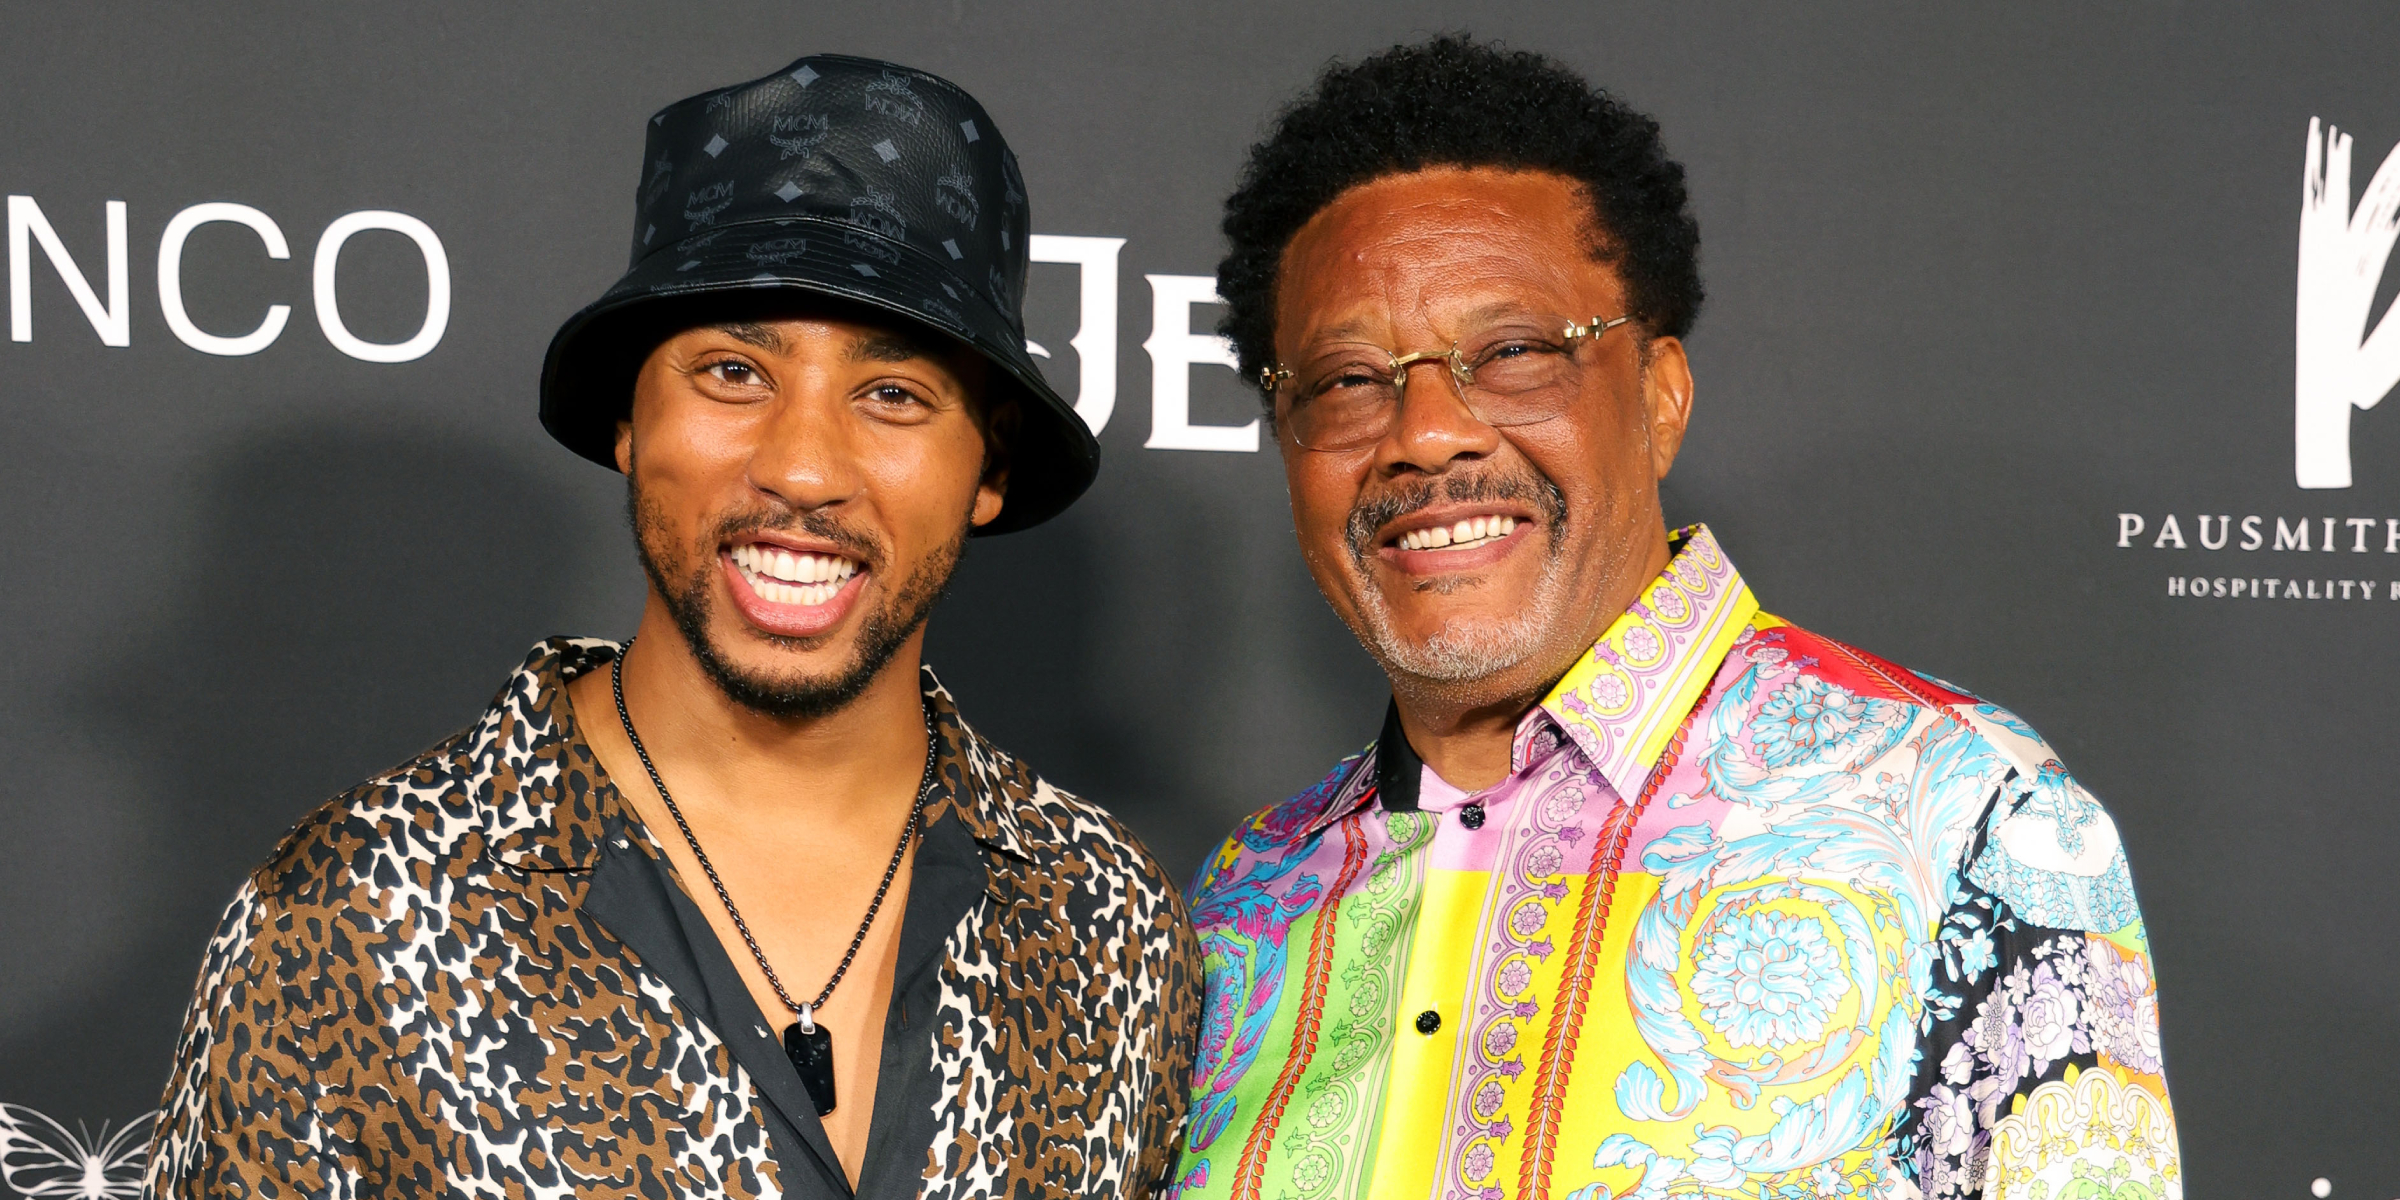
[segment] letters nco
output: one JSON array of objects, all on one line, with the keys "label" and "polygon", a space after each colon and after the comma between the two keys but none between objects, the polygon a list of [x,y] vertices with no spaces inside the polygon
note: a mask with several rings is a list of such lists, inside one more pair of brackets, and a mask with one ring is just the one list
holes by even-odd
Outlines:
[{"label": "letters nco", "polygon": [[[423,357],[441,341],[450,315],[451,285],[448,261],[440,239],[425,222],[403,213],[370,209],[342,215],[329,224],[316,243],[312,273],[312,298],[318,325],[329,343],[345,355],[368,362],[399,363]],[[122,347],[130,345],[129,261],[125,202],[105,202],[107,298],[103,301],[34,198],[14,194],[6,197],[11,341],[32,341],[31,250],[37,243],[104,345]],[[426,311],[416,333],[397,343],[370,342],[353,334],[341,318],[338,302],[338,262],[341,248],[353,235],[368,230],[387,230],[407,236],[423,257],[428,282]],[[283,333],[291,306],[271,304],[255,327],[237,335],[201,330],[186,311],[182,291],[182,260],[186,240],[201,225],[218,222],[242,225],[257,234],[269,259],[288,260],[291,250],[281,227],[263,211],[237,203],[211,202],[186,207],[169,219],[160,239],[156,275],[161,312],[172,333],[188,347],[213,355],[242,356],[262,352]]]}]

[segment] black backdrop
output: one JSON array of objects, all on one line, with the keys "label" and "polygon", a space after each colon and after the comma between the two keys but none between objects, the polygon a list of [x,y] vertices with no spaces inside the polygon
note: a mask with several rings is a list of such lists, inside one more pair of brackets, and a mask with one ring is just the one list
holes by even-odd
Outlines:
[{"label": "black backdrop", "polygon": [[[0,191],[29,198],[94,292],[90,319],[23,218],[28,339],[0,343],[0,949],[0,1100],[97,1125],[151,1108],[206,932],[242,874],[307,807],[468,721],[530,643],[549,632],[624,634],[639,608],[618,480],[547,442],[533,419],[538,358],[553,328],[621,269],[644,116],[667,101],[823,50],[892,57],[954,78],[983,99],[1021,153],[1040,234],[1117,238],[1114,399],[1101,481],[1079,508],[1039,531],[978,544],[933,628],[931,656],[977,723],[1063,784],[1115,807],[1179,873],[1239,814],[1292,792],[1375,732],[1381,680],[1316,597],[1293,552],[1275,453],[1160,449],[1153,296],[1214,269],[1218,203],[1265,116],[1329,58],[1452,27],[1555,53],[1659,117],[1693,177],[1712,299],[1691,348],[1701,390],[1691,441],[1667,488],[1671,518],[1710,520],[1772,611],[1970,687],[2028,717],[2114,811],[2130,849],[2162,978],[2167,1059],[2194,1196],[2388,1198],[2400,1191],[2393,736],[2400,599],[2400,412],[2356,413],[2349,488],[2296,486],[2294,368],[2317,362],[2380,397],[2355,305],[2294,335],[2303,173],[2313,117],[2354,133],[2353,196],[2400,139],[2400,7],[2211,5],[1942,7],[1228,2],[1197,6],[883,0],[873,4],[11,6],[0,19]],[[446,257],[450,318],[428,353],[389,364],[338,350],[312,286],[321,234],[344,214],[386,210],[424,222]],[[415,242],[370,228],[335,258],[341,327],[365,343],[401,343],[420,329],[433,288]],[[196,328],[231,337],[288,304],[282,333],[254,355],[204,354],[171,328],[156,276],[169,218],[208,201],[251,206],[289,242],[279,261],[241,224],[202,224],[184,247],[180,294]],[[1038,265],[1028,317],[1071,393],[1083,271]],[[2169,594],[2189,577],[2373,581],[2334,599]],[[1187,366],[1192,423],[1239,426],[1253,411],[1229,370]],[[123,297],[110,311],[106,202],[125,202]],[[2322,533],[2333,517],[2337,548],[2276,549],[2278,519]],[[2327,267],[2383,278],[2375,239]],[[2226,549],[2203,548],[2198,515],[2237,523]]]}]

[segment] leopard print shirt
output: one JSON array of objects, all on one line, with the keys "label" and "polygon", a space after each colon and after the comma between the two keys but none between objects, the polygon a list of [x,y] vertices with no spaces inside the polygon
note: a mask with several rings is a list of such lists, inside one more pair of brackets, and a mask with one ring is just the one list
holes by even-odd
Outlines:
[{"label": "leopard print shirt", "polygon": [[[720,1037],[626,947],[580,909],[606,828],[639,828],[574,727],[563,684],[613,659],[616,644],[555,638],[537,646],[477,723],[415,759],[334,799],[303,820],[237,894],[210,942],[153,1145],[145,1193],[164,1197],[781,1195],[758,1088]],[[1198,1016],[1197,950],[1178,891],[1132,834],[1097,807],[1055,788],[969,729],[928,671],[944,800],[988,858],[988,886],[947,942],[932,1058],[943,1087],[918,1194],[925,1197],[1147,1197],[1171,1169]]]}]

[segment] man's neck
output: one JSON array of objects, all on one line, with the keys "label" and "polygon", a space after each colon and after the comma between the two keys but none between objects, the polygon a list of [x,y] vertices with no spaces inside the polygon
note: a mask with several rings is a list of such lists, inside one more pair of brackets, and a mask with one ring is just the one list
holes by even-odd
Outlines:
[{"label": "man's neck", "polygon": [[1553,644],[1553,653],[1497,676],[1462,684],[1438,684],[1390,673],[1396,709],[1412,750],[1444,781],[1469,793],[1490,787],[1509,777],[1515,730],[1522,719],[1590,649],[1672,558],[1663,524],[1654,543],[1627,561],[1635,567],[1612,579],[1577,631]]},{"label": "man's neck", "polygon": [[1395,703],[1404,735],[1419,758],[1443,780],[1469,793],[1491,786],[1509,776],[1514,730],[1526,711],[1546,692],[1511,696],[1472,707],[1432,700],[1409,689],[1395,688]]},{"label": "man's neck", "polygon": [[[667,613],[655,601],[647,611],[622,667],[625,702],[645,750],[682,802],[713,803],[740,824],[802,821],[830,836],[884,830],[912,803],[928,748],[918,670],[923,630],[912,637],[854,701],[835,712],[810,718],[763,714],[734,700],[705,672]],[[570,688],[586,737],[616,741],[621,732],[606,672],[594,672]]]}]

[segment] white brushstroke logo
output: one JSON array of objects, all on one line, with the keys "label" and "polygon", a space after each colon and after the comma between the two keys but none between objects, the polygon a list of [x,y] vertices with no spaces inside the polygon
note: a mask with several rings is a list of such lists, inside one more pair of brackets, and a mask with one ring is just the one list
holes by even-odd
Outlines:
[{"label": "white brushstroke logo", "polygon": [[2351,487],[2350,413],[2374,407],[2400,382],[2400,323],[2385,315],[2370,332],[2365,325],[2400,227],[2400,146],[2386,157],[2352,210],[2350,176],[2352,137],[2311,117],[2306,150],[2299,240],[2296,318],[2295,417],[2295,473],[2300,488],[2330,489]]},{"label": "white brushstroke logo", "polygon": [[43,1113],[20,1105],[0,1103],[0,1180],[19,1195],[34,1200],[135,1200],[140,1194],[148,1140],[155,1113],[138,1118],[112,1134],[106,1121],[95,1134],[80,1125],[74,1133]]}]

